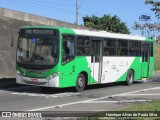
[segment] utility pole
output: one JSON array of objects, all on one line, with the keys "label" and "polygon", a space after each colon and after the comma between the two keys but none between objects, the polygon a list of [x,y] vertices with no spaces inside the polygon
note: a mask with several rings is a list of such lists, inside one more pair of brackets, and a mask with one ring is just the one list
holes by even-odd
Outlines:
[{"label": "utility pole", "polygon": [[76,25],[78,25],[78,16],[79,12],[78,9],[79,11],[78,1],[79,0],[76,0]]}]

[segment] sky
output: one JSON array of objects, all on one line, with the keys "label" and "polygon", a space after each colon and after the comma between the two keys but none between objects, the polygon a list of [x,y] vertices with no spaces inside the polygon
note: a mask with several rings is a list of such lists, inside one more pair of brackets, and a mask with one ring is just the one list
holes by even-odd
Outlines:
[{"label": "sky", "polygon": [[[146,23],[146,21],[141,21],[139,20],[139,16],[143,15],[147,15],[151,16],[151,20],[147,22],[154,23],[158,21],[155,17],[154,12],[151,11],[151,5],[146,5],[144,4],[145,0],[78,0],[79,12],[79,18],[78,16],[79,25],[83,24],[83,20],[82,17],[95,15],[101,18],[104,14],[113,16],[116,15],[120,18],[123,23],[124,21],[130,30],[131,34],[138,35],[142,34],[141,33],[140,31],[134,30],[131,28],[134,26],[134,22],[145,23]],[[28,13],[46,17],[54,19],[71,23],[75,23],[76,19],[76,0],[0,0],[0,7]]]}]

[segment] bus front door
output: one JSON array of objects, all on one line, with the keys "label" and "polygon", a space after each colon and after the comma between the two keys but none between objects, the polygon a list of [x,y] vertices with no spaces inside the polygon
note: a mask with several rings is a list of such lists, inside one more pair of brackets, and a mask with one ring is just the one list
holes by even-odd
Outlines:
[{"label": "bus front door", "polygon": [[150,51],[151,47],[150,49],[150,44],[142,44],[142,64],[141,73],[141,77],[144,78],[148,77],[149,68],[150,58]]},{"label": "bus front door", "polygon": [[91,55],[92,53],[91,58],[91,76],[93,77],[93,81],[91,82],[100,82],[101,78],[102,68],[102,42],[97,40],[93,40],[92,43],[92,48]]}]

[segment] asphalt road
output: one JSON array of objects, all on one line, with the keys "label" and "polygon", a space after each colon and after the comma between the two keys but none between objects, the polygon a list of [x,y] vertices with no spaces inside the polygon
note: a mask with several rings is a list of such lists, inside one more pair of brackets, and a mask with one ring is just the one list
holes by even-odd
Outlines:
[{"label": "asphalt road", "polygon": [[96,85],[92,85],[87,88],[83,92],[79,93],[73,91],[73,88],[59,89],[52,89],[48,91],[42,91],[37,87],[32,86],[26,87],[22,87],[7,89],[1,89],[0,92],[0,111],[78,111],[104,111],[120,109],[126,106],[126,105],[143,102],[148,102],[152,101],[156,99],[160,99],[160,75],[156,75],[151,78],[151,79],[144,81],[135,82],[133,85],[129,86],[119,83],[114,84]]}]

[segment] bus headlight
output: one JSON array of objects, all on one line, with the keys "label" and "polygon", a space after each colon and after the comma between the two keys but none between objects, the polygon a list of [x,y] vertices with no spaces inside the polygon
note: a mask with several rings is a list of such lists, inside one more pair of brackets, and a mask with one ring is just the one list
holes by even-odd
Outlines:
[{"label": "bus headlight", "polygon": [[59,72],[58,72],[56,73],[55,73],[51,75],[48,77],[47,76],[47,80],[49,80],[59,75]]},{"label": "bus headlight", "polygon": [[22,74],[18,71],[17,70],[17,75],[21,77],[22,77]]}]

